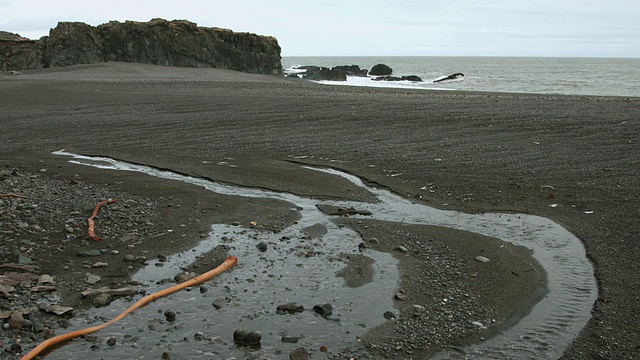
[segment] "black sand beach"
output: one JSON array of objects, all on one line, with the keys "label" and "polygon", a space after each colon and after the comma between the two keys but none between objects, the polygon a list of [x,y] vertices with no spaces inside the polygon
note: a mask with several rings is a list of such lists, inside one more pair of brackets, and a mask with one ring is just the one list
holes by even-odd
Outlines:
[{"label": "black sand beach", "polygon": [[[539,215],[559,223],[581,239],[594,266],[599,288],[592,319],[562,357],[566,359],[633,359],[640,353],[640,278],[636,259],[640,230],[640,98],[417,91],[325,86],[298,80],[209,69],[188,69],[117,63],[28,71],[20,76],[0,76],[0,170],[16,170],[44,181],[86,184],[84,192],[96,201],[111,191],[131,200],[132,208],[145,207],[146,215],[134,227],[141,233],[154,233],[153,223],[181,230],[170,237],[158,237],[150,247],[167,255],[195,244],[212,222],[256,222],[266,229],[277,230],[296,220],[285,207],[265,202],[248,204],[208,194],[196,188],[129,173],[113,174],[74,165],[50,152],[62,149],[83,155],[101,155],[226,182],[324,198],[361,198],[366,196],[329,177],[310,178],[290,162],[331,166],[341,169],[429,206],[466,212],[512,212]],[[501,260],[506,269],[535,269],[515,276],[509,271],[458,279],[480,295],[480,305],[500,323],[540,298],[545,275],[523,248],[511,247]],[[51,274],[71,284],[78,280],[62,266],[73,260],[78,249],[67,242],[54,257],[48,245],[37,245],[43,234],[34,232],[21,235],[35,243],[31,257],[42,273]],[[410,232],[433,239],[462,261],[460,272],[469,271],[478,250],[454,245],[455,238],[466,235],[440,229],[415,228]],[[477,333],[472,336],[434,343],[433,348],[400,354],[361,345],[375,357],[421,358],[443,346],[464,344],[490,334]],[[392,252],[398,235],[392,236],[395,225],[372,225],[368,230],[360,228],[364,236],[389,237],[389,248],[379,250]],[[411,272],[422,259],[417,255],[401,260],[402,281],[411,284]],[[88,307],[76,294],[76,285],[60,290],[67,306]],[[0,263],[15,263],[20,244],[4,243]],[[64,236],[64,223],[49,235],[51,245]],[[384,344],[384,328],[363,340]],[[0,187],[0,193],[27,193],[30,189],[23,187]],[[0,198],[0,215],[6,208],[19,199]],[[416,298],[431,296],[427,290],[414,283]],[[3,236],[9,238],[13,229],[7,212]],[[137,265],[110,276],[126,279]],[[497,284],[504,292],[492,293],[491,284]],[[29,337],[17,331],[4,336]],[[230,161],[238,167],[219,166]],[[42,199],[56,199],[55,192]],[[12,303],[4,299],[5,311]]]}]

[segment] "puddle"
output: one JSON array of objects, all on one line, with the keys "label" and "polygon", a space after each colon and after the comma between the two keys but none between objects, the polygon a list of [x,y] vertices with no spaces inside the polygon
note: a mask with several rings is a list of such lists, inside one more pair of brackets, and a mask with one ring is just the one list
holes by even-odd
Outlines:
[{"label": "puddle", "polygon": [[[320,201],[290,194],[228,185],[101,157],[89,157],[58,151],[53,154],[73,157],[72,163],[114,170],[136,171],[157,177],[190,183],[224,195],[285,200],[302,215],[296,224],[277,234],[261,232],[219,224],[213,226],[209,237],[193,249],[170,257],[162,268],[151,262],[133,277],[151,286],[147,291],[154,291],[156,281],[173,277],[179,269],[194,261],[196,257],[223,243],[231,248],[230,253],[241,259],[232,270],[212,280],[209,292],[202,294],[196,290],[180,292],[154,302],[110,327],[100,331],[100,337],[114,336],[129,345],[95,350],[95,357],[152,358],[167,350],[184,358],[245,358],[250,351],[256,358],[285,357],[292,347],[279,341],[281,336],[300,337],[297,346],[316,349],[329,343],[333,349],[349,346],[357,336],[384,322],[383,313],[393,308],[391,300],[398,280],[397,261],[387,253],[367,252],[374,261],[374,281],[354,289],[345,287],[344,280],[334,275],[346,264],[335,259],[339,253],[353,253],[361,239],[355,231],[337,226],[329,215],[324,214],[316,208],[317,203],[368,210],[373,214],[366,218],[403,223],[444,226],[494,237],[532,249],[534,257],[547,272],[549,293],[518,323],[501,333],[477,345],[438,354],[435,358],[558,358],[588,321],[597,292],[593,269],[578,238],[549,219],[524,214],[470,214],[436,209],[412,202],[386,190],[368,187],[358,177],[331,169],[306,168],[342,177],[374,194],[380,202]],[[70,331],[114,318],[128,305],[117,302],[107,308],[97,309],[76,319]],[[277,305],[294,301],[310,310],[316,304],[331,303],[335,311],[330,319],[325,319],[308,310],[296,315],[274,315]],[[263,347],[257,350],[237,349],[230,334],[237,328],[262,331]],[[85,359],[88,344],[70,343],[51,354],[48,358]],[[317,224],[326,227],[327,231],[322,237],[298,242],[304,230]],[[179,313],[174,324],[166,323],[161,313],[169,307]],[[226,297],[226,306],[216,311],[210,303],[217,297]],[[322,254],[302,259],[300,252],[306,246]],[[202,331],[205,339],[220,336],[213,341],[194,341],[193,334]],[[260,240],[268,243],[270,251],[258,252],[255,247]]]}]

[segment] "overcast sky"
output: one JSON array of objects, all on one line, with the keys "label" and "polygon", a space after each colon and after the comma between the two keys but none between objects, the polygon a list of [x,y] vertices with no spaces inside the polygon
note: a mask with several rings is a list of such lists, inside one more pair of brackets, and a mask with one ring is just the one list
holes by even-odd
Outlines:
[{"label": "overcast sky", "polygon": [[184,1],[142,0],[0,0],[0,29],[35,39],[45,35],[60,21],[81,21],[95,26],[113,20],[123,21],[127,20],[146,21],[158,17],[166,19],[186,19],[205,27],[219,27],[277,37],[283,56],[552,56],[597,57],[640,57],[640,0],[340,0],[224,0],[212,1],[188,0]]}]

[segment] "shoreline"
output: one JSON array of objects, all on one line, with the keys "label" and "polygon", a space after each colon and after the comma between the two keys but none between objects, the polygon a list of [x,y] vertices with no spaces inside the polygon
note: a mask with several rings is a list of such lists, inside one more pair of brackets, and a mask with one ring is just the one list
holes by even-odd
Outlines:
[{"label": "shoreline", "polygon": [[[466,212],[516,211],[548,217],[570,230],[585,243],[588,255],[595,265],[600,291],[593,318],[565,354],[565,358],[602,355],[621,358],[630,357],[637,345],[633,323],[635,282],[633,274],[634,230],[638,227],[632,203],[638,200],[636,164],[638,123],[632,114],[640,99],[574,96],[446,93],[343,88],[337,89],[265,77],[242,77],[218,81],[214,79],[172,88],[169,83],[69,82],[62,80],[13,79],[0,84],[3,97],[9,99],[3,113],[3,160],[11,152],[69,149],[79,153],[106,155],[219,179],[240,179],[235,168],[220,166],[219,162],[256,164],[263,158],[282,159],[307,155],[305,161],[338,167],[400,192],[408,198],[419,198],[438,207],[459,209]],[[273,181],[268,185],[285,189],[291,181],[303,181],[293,176],[285,182]],[[247,183],[259,183],[268,177],[243,177]],[[41,130],[25,142],[30,127]],[[627,287],[617,286],[623,276]],[[44,157],[40,151],[27,156]]]}]

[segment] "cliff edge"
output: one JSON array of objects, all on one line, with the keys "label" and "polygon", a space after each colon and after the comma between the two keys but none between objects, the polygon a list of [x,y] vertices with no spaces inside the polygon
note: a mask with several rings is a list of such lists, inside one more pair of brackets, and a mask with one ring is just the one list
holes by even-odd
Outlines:
[{"label": "cliff edge", "polygon": [[26,39],[16,34],[0,31],[0,70],[22,70],[116,61],[172,66],[230,69],[244,72],[277,75],[282,74],[281,49],[275,37],[263,36],[250,33],[238,33],[227,29],[200,27],[196,24],[185,20],[174,20],[154,19],[148,22],[127,21],[123,23],[114,21],[94,27],[80,22],[61,22],[46,35],[38,40]]}]

